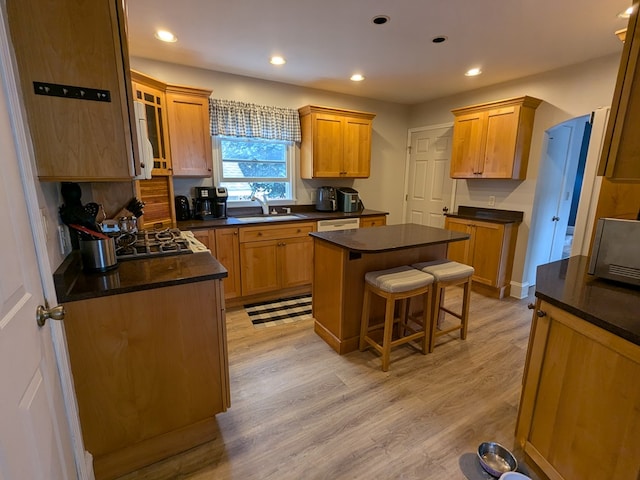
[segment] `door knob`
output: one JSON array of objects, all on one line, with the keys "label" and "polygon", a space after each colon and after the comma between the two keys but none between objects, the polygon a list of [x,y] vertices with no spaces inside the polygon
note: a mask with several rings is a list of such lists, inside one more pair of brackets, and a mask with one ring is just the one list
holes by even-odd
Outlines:
[{"label": "door knob", "polygon": [[560,220],[558,216],[554,216],[551,218],[553,219],[551,220],[556,222]]},{"label": "door knob", "polygon": [[448,208],[446,205],[445,207],[443,207],[442,211],[445,213],[447,213],[449,209]]},{"label": "door knob", "polygon": [[63,320],[65,316],[66,312],[63,305],[59,305],[52,308],[49,307],[48,303],[45,299],[45,306],[40,305],[37,307],[36,316],[36,320],[39,327],[45,326],[46,320],[50,318],[54,320]]}]

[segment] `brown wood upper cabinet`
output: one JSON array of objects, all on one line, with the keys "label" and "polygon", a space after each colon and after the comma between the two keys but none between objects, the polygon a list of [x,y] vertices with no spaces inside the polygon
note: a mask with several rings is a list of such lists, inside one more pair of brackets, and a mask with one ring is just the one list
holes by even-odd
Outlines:
[{"label": "brown wood upper cabinet", "polygon": [[132,71],[131,75],[135,97],[135,100],[144,103],[147,123],[148,137],[153,149],[154,165],[152,172],[152,176],[166,176],[172,174],[172,167],[171,154],[168,131],[167,106],[165,90],[167,85],[158,80],[136,71]]},{"label": "brown wood upper cabinet", "polygon": [[212,91],[190,87],[167,85],[166,92],[168,115],[168,123],[174,176],[193,177],[211,177],[213,168],[212,151],[212,141],[210,133],[209,100]]},{"label": "brown wood upper cabinet", "polygon": [[376,114],[309,105],[299,109],[302,133],[301,154],[301,177],[306,179],[315,178],[369,178],[370,172],[372,122]]},{"label": "brown wood upper cabinet", "polygon": [[145,104],[149,140],[152,144],[154,159],[154,168],[152,172],[153,176],[169,175],[187,177],[211,177],[213,167],[209,115],[209,97],[213,91],[193,87],[168,84],[139,72],[131,71],[136,99]]},{"label": "brown wood upper cabinet", "polygon": [[625,40],[613,98],[611,112],[606,131],[600,162],[598,168],[598,175],[618,180],[635,180],[640,179],[640,162],[637,155],[640,150],[640,137],[637,133],[637,126],[640,121],[640,64],[638,60],[640,53],[640,30],[638,26],[638,9],[635,8],[630,18],[625,36]]},{"label": "brown wood upper cabinet", "polygon": [[455,117],[454,124],[450,177],[457,178],[525,179],[526,175],[535,111],[542,100],[526,96],[451,110]]},{"label": "brown wood upper cabinet", "polygon": [[[45,6],[39,0],[8,0],[6,4],[9,28],[17,62],[21,88],[32,140],[39,179],[45,181],[104,181],[129,180],[140,171],[135,169],[139,161],[136,132],[128,59],[128,48],[124,29],[126,22],[121,1],[101,0],[80,3],[73,0],[59,0]],[[35,82],[47,84],[39,88]]]}]

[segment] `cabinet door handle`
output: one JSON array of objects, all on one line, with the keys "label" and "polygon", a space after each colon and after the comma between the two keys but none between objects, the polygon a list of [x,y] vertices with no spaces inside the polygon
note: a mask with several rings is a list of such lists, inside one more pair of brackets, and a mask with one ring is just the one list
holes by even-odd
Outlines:
[{"label": "cabinet door handle", "polygon": [[[539,317],[544,317],[547,315],[545,311],[541,310],[536,310],[536,315]],[[536,308],[534,304],[533,303],[529,303],[527,307],[528,309],[533,310]]]}]

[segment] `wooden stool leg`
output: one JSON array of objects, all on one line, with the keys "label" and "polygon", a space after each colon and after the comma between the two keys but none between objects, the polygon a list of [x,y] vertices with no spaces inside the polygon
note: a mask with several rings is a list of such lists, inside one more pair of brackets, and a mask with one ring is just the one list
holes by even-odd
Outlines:
[{"label": "wooden stool leg", "polygon": [[387,297],[386,299],[385,320],[382,350],[382,371],[386,372],[389,368],[392,337],[392,333],[394,322],[394,313],[395,301],[391,298]]},{"label": "wooden stool leg", "polygon": [[433,296],[433,286],[431,286],[428,291],[424,294],[425,298],[424,302],[422,320],[422,326],[424,335],[422,338],[421,346],[422,348],[422,353],[426,355],[429,350],[431,335],[431,324],[433,316],[432,308]]},{"label": "wooden stool leg", "polygon": [[410,299],[405,298],[401,300],[400,306],[398,327],[397,332],[397,337],[401,338],[407,335],[407,328],[408,316],[410,304]]},{"label": "wooden stool leg", "polygon": [[443,293],[443,289],[440,285],[436,284],[433,294],[433,298],[431,312],[432,312],[430,322],[429,347],[428,352],[432,353],[435,346],[436,334],[437,326],[439,322],[440,314],[440,308],[441,302],[444,296]]},{"label": "wooden stool leg", "polygon": [[469,280],[464,284],[464,293],[462,309],[462,327],[460,333],[460,337],[463,341],[466,339],[468,326],[469,308],[470,304],[471,284],[471,279],[467,279]]},{"label": "wooden stool leg", "polygon": [[368,284],[365,284],[363,303],[361,322],[361,326],[359,344],[359,350],[364,351],[367,345],[365,339],[368,332],[369,324],[369,317],[371,301],[371,292]]}]

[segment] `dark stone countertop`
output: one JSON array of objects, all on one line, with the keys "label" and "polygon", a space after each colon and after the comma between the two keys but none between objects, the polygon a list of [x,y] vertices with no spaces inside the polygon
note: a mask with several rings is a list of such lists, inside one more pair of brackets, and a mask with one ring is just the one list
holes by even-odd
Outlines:
[{"label": "dark stone countertop", "polygon": [[590,258],[584,256],[576,256],[537,267],[536,290],[535,296],[572,314],[635,344],[640,346],[640,288],[595,277],[587,273]]},{"label": "dark stone countertop", "polygon": [[455,218],[459,218],[505,224],[516,223],[522,223],[524,216],[524,212],[477,207],[465,206],[459,206],[457,212],[453,213],[446,213],[445,216]]},{"label": "dark stone countertop", "polygon": [[325,241],[354,252],[363,253],[375,253],[427,246],[464,240],[469,238],[469,234],[415,224],[400,224],[369,228],[324,232],[313,232],[309,234],[313,237]]},{"label": "dark stone countertop", "polygon": [[73,251],[58,268],[53,275],[57,298],[60,303],[84,300],[104,296],[114,295],[208,280],[221,279],[228,276],[227,270],[209,253],[205,252],[118,261],[118,267],[105,273],[83,273],[80,255],[78,251]]},{"label": "dark stone countertop", "polygon": [[[292,222],[313,221],[333,219],[354,218],[373,216],[388,215],[388,212],[365,209],[354,213],[316,211],[314,208],[304,207],[293,207],[290,215],[297,215],[298,219],[278,220],[278,215],[271,215],[269,220],[249,222],[239,220],[238,217],[247,216],[260,216],[260,210],[247,208],[237,213],[230,213],[226,219],[214,219],[200,220],[194,219],[177,222],[177,226],[181,231],[209,228],[224,227],[235,226],[233,227],[264,224],[268,225],[273,224]],[[288,214],[280,212],[279,215],[284,216]],[[277,208],[281,211],[281,206]]]}]

